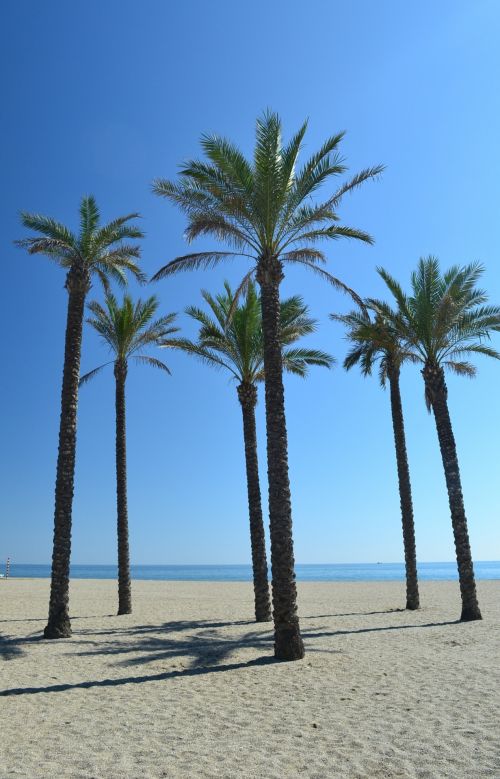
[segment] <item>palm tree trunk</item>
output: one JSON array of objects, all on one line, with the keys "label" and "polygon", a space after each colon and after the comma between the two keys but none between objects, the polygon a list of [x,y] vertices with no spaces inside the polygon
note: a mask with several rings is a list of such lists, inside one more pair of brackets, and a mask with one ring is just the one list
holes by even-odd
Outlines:
[{"label": "palm tree trunk", "polygon": [[257,270],[257,280],[261,288],[261,300],[264,353],[266,418],[271,552],[273,607],[275,635],[275,657],[282,660],[296,660],[304,657],[304,648],[301,636],[297,611],[297,599],[293,548],[291,502],[288,468],[287,438],[282,371],[282,356],[279,332],[280,310],[279,285],[283,276],[281,263],[273,258],[261,258]]},{"label": "palm tree trunk", "polygon": [[400,368],[390,364],[388,370],[393,428],[396,454],[400,500],[404,547],[406,578],[406,609],[415,610],[419,608],[419,599],[415,535],[411,485],[406,446],[404,422],[399,382]]},{"label": "palm tree trunk", "polygon": [[48,623],[44,631],[45,638],[53,639],[71,637],[71,626],[68,608],[69,596],[69,576],[71,545],[72,507],[73,498],[76,443],[78,392],[85,297],[89,288],[89,277],[86,271],[74,266],[67,274],[66,287],[69,295],[68,302],[61,404],[59,439],[55,495],[54,526],[51,584]]},{"label": "palm tree trunk", "polygon": [[451,514],[462,602],[461,621],[470,621],[482,619],[478,603],[468,531],[463,498],[460,474],[455,441],[447,401],[447,390],[443,369],[438,365],[426,363],[422,372],[425,380],[426,398],[433,410],[445,474]]},{"label": "palm tree trunk", "polygon": [[266,550],[258,466],[255,408],[257,400],[257,389],[255,385],[243,381],[237,388],[239,400],[242,408],[248,497],[253,574],[255,602],[255,616],[257,622],[266,622],[272,619],[268,580]]},{"label": "palm tree trunk", "polygon": [[126,420],[125,387],[127,372],[127,361],[117,360],[114,366],[114,372],[116,383],[116,466],[117,488],[117,526],[118,548],[118,594],[119,598],[118,615],[130,614],[132,611],[128,521],[127,496],[126,434]]}]

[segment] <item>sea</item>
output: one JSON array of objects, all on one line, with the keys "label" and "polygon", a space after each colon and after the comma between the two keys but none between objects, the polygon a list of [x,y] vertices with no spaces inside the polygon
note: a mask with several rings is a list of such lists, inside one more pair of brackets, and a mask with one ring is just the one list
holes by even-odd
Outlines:
[{"label": "sea", "polygon": [[[404,563],[371,563],[361,564],[341,563],[339,564],[296,564],[296,576],[298,581],[342,581],[346,582],[365,581],[404,581],[405,577]],[[252,577],[251,565],[131,565],[131,577],[136,580],[227,581],[251,581]],[[425,562],[418,565],[419,580],[431,580],[436,581],[457,579],[457,568],[455,562]],[[71,579],[115,579],[117,575],[117,565],[75,565],[71,566]],[[50,565],[24,564],[11,563],[10,573],[11,577],[49,578],[51,570]],[[500,561],[476,561],[474,565],[476,580],[500,579]],[[5,572],[0,567],[0,574]]]}]

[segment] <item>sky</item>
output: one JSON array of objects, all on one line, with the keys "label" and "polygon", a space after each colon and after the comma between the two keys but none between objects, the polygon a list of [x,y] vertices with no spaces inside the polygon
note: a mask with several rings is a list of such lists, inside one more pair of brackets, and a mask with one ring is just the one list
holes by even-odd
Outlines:
[{"label": "sky", "polygon": [[[443,268],[479,259],[486,267],[484,283],[492,302],[500,303],[499,165],[500,107],[498,100],[500,6],[496,0],[419,0],[418,4],[389,0],[318,0],[186,1],[86,0],[3,0],[0,10],[2,284],[1,288],[0,475],[0,561],[9,554],[18,563],[47,563],[51,558],[54,490],[66,307],[64,271],[40,256],[28,256],[12,243],[25,235],[17,215],[21,209],[49,214],[76,230],[80,196],[94,193],[105,221],[137,209],[145,231],[142,266],[149,276],[186,249],[184,216],[150,191],[154,177],[174,178],[181,162],[200,155],[199,137],[206,132],[227,136],[251,155],[256,118],[268,107],[281,114],[285,140],[309,117],[302,159],[314,152],[331,133],[347,130],[342,150],[351,173],[368,165],[386,164],[382,178],[346,197],[340,210],[341,221],[372,233],[375,245],[336,242],[327,247],[328,269],[364,296],[386,295],[374,268],[383,265],[405,285],[420,256],[438,255]],[[129,509],[133,564],[246,563],[250,561],[242,424],[234,382],[185,355],[163,352],[173,376],[143,367],[130,368],[127,390]],[[330,352],[339,362],[334,370],[312,369],[308,380],[287,376],[285,384],[296,561],[303,563],[394,562],[404,559],[389,398],[376,381],[340,367],[347,348],[341,328],[328,315],[351,308],[347,299],[315,277],[294,269],[286,272],[282,295],[302,294],[319,327],[304,343]],[[499,364],[479,357],[477,380],[448,377],[450,411],[456,435],[473,556],[477,560],[500,559],[499,504]],[[113,374],[109,368],[80,391],[72,557],[74,563],[114,563],[116,556]],[[414,498],[417,556],[423,562],[455,559],[446,491],[434,423],[424,404],[422,379],[416,367],[407,367],[401,379]],[[236,285],[248,267],[243,259],[216,270],[182,274],[144,288],[130,284],[133,296],[158,295],[161,313],[176,312],[184,335],[196,335],[183,309],[199,302],[201,287],[217,294],[226,278]],[[105,361],[109,355],[94,333],[84,329],[82,373]],[[266,494],[264,409],[262,391],[257,413],[262,491]],[[102,291],[95,284],[88,299],[102,299]],[[194,249],[214,246],[200,239]]]}]

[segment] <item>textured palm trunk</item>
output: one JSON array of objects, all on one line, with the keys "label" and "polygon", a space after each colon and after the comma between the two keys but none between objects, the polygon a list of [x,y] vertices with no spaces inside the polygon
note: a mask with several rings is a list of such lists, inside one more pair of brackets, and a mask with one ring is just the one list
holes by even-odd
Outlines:
[{"label": "textured palm trunk", "polygon": [[256,622],[269,622],[272,618],[268,578],[264,526],[263,520],[258,465],[255,408],[257,401],[257,388],[252,383],[242,382],[238,387],[238,396],[242,410],[245,451],[250,529]]},{"label": "textured palm trunk", "polygon": [[119,600],[118,615],[130,614],[132,612],[128,520],[127,495],[126,433],[125,385],[127,373],[127,363],[123,360],[116,360],[114,368],[114,372],[116,383],[116,467],[117,489],[117,526],[118,548],[118,596]]},{"label": "textured palm trunk", "polygon": [[449,500],[456,553],[462,603],[461,621],[478,620],[482,618],[478,603],[468,531],[455,441],[447,403],[447,390],[443,370],[440,366],[427,362],[422,372],[426,389],[426,397],[432,408],[434,415],[442,458]]},{"label": "textured palm trunk", "polygon": [[85,298],[90,285],[88,274],[84,269],[75,266],[67,273],[66,286],[69,295],[68,302],[63,377],[61,397],[61,407],[55,497],[53,549],[50,598],[48,622],[44,632],[45,638],[54,639],[71,637],[71,626],[68,607],[69,601],[69,577],[71,545],[72,510],[76,445],[78,391]]},{"label": "textured palm trunk", "polygon": [[419,608],[419,598],[414,521],[410,476],[408,462],[406,444],[404,422],[399,381],[400,372],[397,366],[389,365],[388,371],[390,390],[391,407],[397,466],[405,559],[406,581],[406,609],[415,610]]},{"label": "textured palm trunk", "polygon": [[282,358],[279,330],[280,314],[279,285],[283,277],[281,263],[273,258],[262,258],[258,264],[257,279],[261,289],[262,325],[263,330],[267,443],[272,580],[273,613],[275,634],[275,657],[282,660],[296,660],[304,657],[304,648],[301,636],[297,611],[297,599],[293,548],[291,502],[288,468],[287,436],[285,415]]}]

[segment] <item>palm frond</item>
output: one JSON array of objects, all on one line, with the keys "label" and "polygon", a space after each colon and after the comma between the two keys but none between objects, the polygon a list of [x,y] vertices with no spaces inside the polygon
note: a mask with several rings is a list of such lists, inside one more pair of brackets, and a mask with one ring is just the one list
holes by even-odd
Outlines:
[{"label": "palm frond", "polygon": [[369,180],[378,179],[385,170],[385,165],[378,165],[363,169],[352,177],[349,181],[345,182],[327,202],[330,207],[335,208],[339,206],[342,199],[345,194],[359,188],[364,183]]},{"label": "palm frond", "polygon": [[244,277],[236,289],[232,297],[232,301],[228,309],[225,327],[226,330],[233,318],[235,311],[242,295],[247,294],[249,287],[256,272],[256,268],[252,268]]},{"label": "palm frond", "polygon": [[77,241],[76,237],[66,226],[50,217],[44,216],[40,214],[25,212],[20,212],[20,219],[23,226],[36,232],[40,233],[47,238],[57,241],[69,248],[73,249],[77,249]]},{"label": "palm frond", "polygon": [[158,281],[168,276],[181,271],[197,269],[208,269],[214,267],[223,260],[240,256],[239,253],[232,252],[213,251],[209,252],[201,252],[181,256],[171,261],[164,266],[155,274],[151,277],[150,281]]},{"label": "palm frond", "polygon": [[332,285],[335,289],[348,295],[362,308],[364,307],[364,303],[360,296],[351,288],[343,282],[322,268],[312,263],[305,260],[288,258],[287,262],[299,264],[318,275]]},{"label": "palm frond", "polygon": [[80,377],[79,382],[79,387],[87,383],[98,373],[105,367],[113,363],[115,361],[110,361],[103,364],[94,369]]},{"label": "palm frond", "polygon": [[443,361],[443,365],[454,373],[459,376],[465,376],[469,378],[473,378],[476,376],[477,370],[472,364],[464,361],[461,362],[450,360]]},{"label": "palm frond", "polygon": [[171,372],[166,364],[156,358],[150,356],[144,355],[135,355],[131,358],[138,364],[143,364],[151,366],[166,372],[171,376]]},{"label": "palm frond", "polygon": [[282,360],[284,370],[306,378],[308,371],[308,367],[314,365],[328,368],[329,369],[334,366],[335,361],[334,357],[325,352],[319,350],[300,348],[288,349],[283,350]]},{"label": "palm frond", "polygon": [[220,214],[211,215],[204,212],[191,216],[189,225],[186,229],[185,234],[186,240],[190,243],[201,235],[213,235],[218,241],[225,241],[236,248],[240,249],[248,245],[252,246],[258,252],[258,245],[254,243],[251,236],[239,226],[231,223],[227,218]]},{"label": "palm frond", "polygon": [[17,240],[13,243],[20,248],[26,249],[29,254],[43,254],[58,263],[63,267],[70,267],[73,262],[77,259],[79,255],[78,251],[70,247],[65,243],[59,240],[51,238],[41,238],[31,237],[24,239]]},{"label": "palm frond", "polygon": [[285,262],[289,260],[291,261],[298,260],[304,260],[311,263],[315,263],[319,262],[326,263],[326,257],[321,251],[308,247],[300,248],[281,254],[281,260]]},{"label": "palm frond", "polygon": [[337,240],[343,238],[358,240],[372,245],[374,241],[373,237],[367,233],[358,229],[340,225],[333,225],[329,227],[302,232],[293,239],[297,241],[313,241],[329,239],[330,240]]},{"label": "palm frond", "polygon": [[203,362],[213,367],[226,369],[237,379],[241,382],[242,378],[236,370],[234,366],[224,360],[217,351],[206,346],[204,346],[202,342],[196,343],[188,339],[177,338],[173,339],[166,339],[159,343],[160,348],[170,348],[177,349],[198,358]]},{"label": "palm frond", "polygon": [[62,224],[50,217],[22,212],[21,221],[24,226],[34,230],[42,235],[29,237],[15,243],[32,254],[42,253],[68,270],[75,264],[90,278],[93,272],[103,284],[105,291],[109,291],[109,277],[121,283],[126,281],[126,271],[131,273],[140,281],[145,279],[134,259],[140,256],[139,246],[124,242],[126,238],[140,238],[144,234],[135,226],[127,223],[139,215],[134,213],[116,219],[103,227],[99,226],[100,216],[98,207],[94,197],[89,195],[82,198],[79,209],[80,229],[78,237]]},{"label": "palm frond", "polygon": [[[307,126],[305,121],[287,144],[282,141],[281,120],[275,112],[267,111],[257,119],[253,159],[247,159],[236,145],[217,135],[203,135],[200,141],[205,158],[188,160],[181,166],[178,181],[157,178],[153,183],[153,192],[174,202],[187,216],[186,238],[189,242],[208,234],[236,251],[195,253],[176,258],[158,271],[152,279],[158,280],[181,270],[194,270],[212,268],[222,259],[240,254],[258,263],[262,257],[275,257],[277,261],[297,259],[308,260],[312,263],[324,262],[324,255],[311,245],[318,241],[348,238],[372,244],[374,239],[364,231],[342,225],[335,209],[345,193],[355,190],[365,182],[382,174],[382,166],[367,167],[337,188],[332,196],[317,205],[311,199],[321,185],[345,172],[346,166],[338,149],[345,133],[337,133],[328,138],[318,151],[298,171],[297,163]],[[306,241],[311,247],[301,248]]]},{"label": "palm frond", "polygon": [[208,135],[204,134],[201,139],[201,144],[207,156],[215,166],[221,170],[234,186],[250,197],[253,191],[254,177],[252,169],[244,156],[237,147],[228,140],[215,135]]},{"label": "palm frond", "polygon": [[100,220],[100,213],[95,198],[91,195],[82,198],[80,206],[80,241],[83,246],[84,250],[89,250],[88,249]]},{"label": "palm frond", "polygon": [[[151,296],[145,300],[138,299],[135,303],[130,295],[124,295],[121,305],[113,295],[107,293],[104,306],[96,301],[91,301],[87,307],[92,316],[86,320],[93,327],[114,354],[116,359],[125,361],[132,357],[139,357],[144,348],[151,345],[158,345],[161,340],[179,329],[173,325],[176,315],[172,313],[153,320],[159,304],[157,296]],[[150,363],[156,358],[148,358]]]}]

